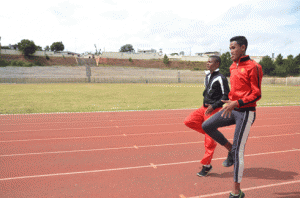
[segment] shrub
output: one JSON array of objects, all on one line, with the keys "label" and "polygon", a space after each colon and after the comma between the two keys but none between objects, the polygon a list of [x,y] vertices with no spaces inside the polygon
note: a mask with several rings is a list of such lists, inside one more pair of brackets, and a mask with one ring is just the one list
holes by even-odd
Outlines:
[{"label": "shrub", "polygon": [[43,66],[43,65],[39,60],[35,60],[33,64],[33,65],[38,66]]},{"label": "shrub", "polygon": [[163,59],[163,63],[167,65],[169,63],[169,59],[167,55],[165,54]]},{"label": "shrub", "polygon": [[46,59],[49,60],[50,58],[46,53]]},{"label": "shrub", "polygon": [[0,59],[0,67],[4,67],[9,65],[9,61],[4,60]]},{"label": "shrub", "polygon": [[23,65],[22,62],[23,61],[13,60],[10,62],[10,66],[22,66]]},{"label": "shrub", "polygon": [[30,67],[34,66],[34,64],[30,62],[25,62],[23,66],[26,67]]},{"label": "shrub", "polygon": [[129,61],[132,62],[133,62],[132,58],[130,56]]}]

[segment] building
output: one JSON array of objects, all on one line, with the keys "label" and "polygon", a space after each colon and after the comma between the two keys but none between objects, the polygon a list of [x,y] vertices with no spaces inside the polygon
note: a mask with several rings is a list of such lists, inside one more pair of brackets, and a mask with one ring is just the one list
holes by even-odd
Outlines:
[{"label": "building", "polygon": [[195,53],[196,56],[213,56],[211,55],[221,56],[220,52],[216,51],[212,52],[208,52],[200,53]]},{"label": "building", "polygon": [[67,51],[58,51],[60,52],[55,52],[55,53],[67,56],[78,56],[79,58],[80,54],[78,53]]},{"label": "building", "polygon": [[156,50],[155,49],[147,50],[143,50],[139,49],[138,48],[137,53],[156,53]]}]

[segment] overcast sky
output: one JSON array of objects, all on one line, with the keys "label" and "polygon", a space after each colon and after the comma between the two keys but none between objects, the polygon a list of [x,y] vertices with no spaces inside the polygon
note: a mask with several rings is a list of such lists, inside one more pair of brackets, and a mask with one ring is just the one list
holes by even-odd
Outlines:
[{"label": "overcast sky", "polygon": [[2,45],[16,44],[23,39],[33,40],[35,44],[44,47],[58,41],[62,41],[65,46],[65,50],[81,53],[88,51],[95,52],[94,44],[103,51],[118,51],[122,45],[132,44],[135,50],[140,49],[162,49],[165,54],[184,51],[186,55],[210,51],[218,51],[225,52],[229,50],[229,38],[238,35],[245,35],[249,43],[247,54],[252,55],[270,55],[274,52],[276,57],[280,52],[284,57],[291,54],[295,56],[300,53],[300,0],[217,0],[213,1],[187,0],[176,1],[162,0],[99,0],[95,1],[85,0],[74,0],[70,1],[56,0],[47,1],[41,0],[29,0],[23,1],[7,0],[0,3],[0,33]]}]

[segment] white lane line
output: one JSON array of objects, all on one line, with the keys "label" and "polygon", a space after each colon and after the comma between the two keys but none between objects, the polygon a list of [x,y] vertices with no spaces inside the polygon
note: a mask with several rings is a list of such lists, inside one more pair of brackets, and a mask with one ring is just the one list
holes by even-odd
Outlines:
[{"label": "white lane line", "polygon": [[157,166],[152,163],[149,164],[155,169],[157,169]]},{"label": "white lane line", "polygon": [[[107,122],[108,120],[98,120],[94,121],[88,120],[82,120],[78,119],[78,120],[71,119],[70,121],[58,122],[57,121],[53,122],[49,121],[45,122],[32,122],[22,123],[4,124],[0,124],[0,126],[13,126],[29,125],[33,124],[36,125],[53,124],[71,123],[79,123],[77,122],[84,123],[100,123]],[[128,120],[121,119],[117,120],[110,120],[108,121],[111,122],[118,122],[135,121],[154,120],[160,120],[158,121],[165,120],[169,120],[182,119],[182,120],[187,116],[177,116],[174,118],[167,118],[164,116],[160,117],[156,116],[157,117],[149,118],[141,118],[133,119],[129,118]],[[280,119],[279,117],[278,119]]]},{"label": "white lane line", "polygon": [[131,134],[124,134],[116,135],[98,136],[92,136],[78,137],[74,137],[56,138],[38,139],[34,139],[16,140],[12,140],[0,141],[0,143],[3,142],[3,143],[8,142],[19,142],[36,141],[46,141],[57,140],[80,139],[98,138],[116,137],[129,136],[135,136],[148,135],[165,134],[182,133],[187,133],[194,132],[194,133],[196,132],[191,130],[189,131],[181,131],[165,132],[153,133],[149,133]]},{"label": "white lane line", "polygon": [[[278,186],[291,184],[300,183],[300,180],[295,180],[297,181],[292,181],[288,182],[278,183],[266,185],[259,186],[247,188],[242,188],[242,191],[256,190],[257,189],[265,188]],[[220,195],[228,194],[232,191],[228,191],[224,192],[216,193],[212,194],[202,195],[191,197],[188,198],[197,198],[214,197]]]},{"label": "white lane line", "polygon": [[[45,177],[60,176],[71,175],[84,174],[91,173],[108,172],[113,171],[128,170],[133,169],[150,168],[148,167],[153,168],[153,165],[151,164],[149,165],[142,166],[130,167],[119,168],[109,169],[94,170],[88,171],[70,172],[64,173],[46,174],[40,175],[25,176],[6,178],[1,178],[0,181],[4,181],[21,179],[38,178]],[[255,154],[245,155],[245,157],[254,156],[265,155],[270,154],[274,154],[290,152],[300,151],[300,149],[296,149],[292,150],[278,151],[274,152],[260,153]],[[173,163],[158,164],[154,165],[157,167],[162,166],[167,166],[184,164],[195,163],[199,163],[199,159],[194,161],[177,162]],[[212,160],[222,160],[227,158],[228,157],[223,157],[221,158],[216,158]]]},{"label": "white lane line", "polygon": [[[47,121],[49,122],[36,122],[20,123],[14,124],[16,123],[8,124],[0,123],[0,126],[15,126],[30,125],[34,124],[35,125],[54,124],[73,123],[78,123],[79,121],[82,123],[101,123],[109,121],[107,120],[82,120],[78,119],[78,120],[71,119],[70,121],[58,122],[54,121],[56,122]],[[163,120],[161,119],[167,120],[171,120],[180,119],[184,120],[184,118],[188,115],[182,115],[180,116],[176,116],[176,118],[165,118],[165,115],[163,118],[159,118],[158,116],[151,118],[145,118],[133,119],[129,118],[128,120],[121,119],[117,120],[108,120],[111,122],[121,122],[132,121],[137,120],[135,121],[152,120]],[[257,121],[261,120],[278,119],[282,119],[282,117],[277,117],[273,118],[259,118],[255,120]],[[294,113],[299,113],[297,112],[289,112],[289,114]],[[299,118],[297,117],[288,117],[291,118]],[[284,114],[282,113],[275,113],[278,114]],[[174,115],[173,113],[172,115]]]},{"label": "white lane line", "polygon": [[[152,126],[161,126],[166,125],[164,126],[171,125],[185,125],[182,123],[170,123],[166,124],[160,124],[142,125],[133,125],[117,126],[99,127],[95,127],[77,128],[69,128],[51,129],[47,129],[31,130],[27,130],[9,131],[0,131],[0,135],[2,133],[10,133],[27,132],[36,132],[53,131],[70,130],[80,130],[85,129],[83,130],[92,129],[110,128],[116,128],[135,127]],[[300,125],[300,123],[294,123],[290,124],[272,125],[265,125],[255,126],[255,125],[250,128],[265,127],[272,127],[283,126]],[[233,127],[225,127],[221,129],[233,129]]]},{"label": "white lane line", "polygon": [[25,114],[27,113],[21,114],[0,114],[0,117],[10,116],[17,117],[15,116],[20,116],[41,115],[49,115],[56,114],[60,115],[71,114],[93,114],[110,113],[114,113],[139,112],[145,112],[162,111],[187,111],[195,109],[198,109],[196,108],[188,108],[184,109],[162,109],[144,110],[125,110],[107,111],[102,111],[84,112],[62,112],[44,113],[33,113]]},{"label": "white lane line", "polygon": [[[101,136],[93,136],[79,137],[75,137],[57,138],[37,139],[16,140],[14,140],[0,141],[1,142],[27,141],[40,141],[55,140],[72,139],[76,139],[95,138],[99,138],[110,137],[127,136],[125,134],[121,135],[117,135]],[[253,126],[251,128],[271,127],[286,126],[300,125],[300,123],[294,123],[292,124],[271,125]],[[166,133],[174,133],[172,132],[164,132],[160,133],[149,133],[131,134],[127,134],[128,136],[139,135],[159,134]],[[10,133],[25,132],[23,131],[3,131],[5,132],[0,132],[0,134],[3,133]],[[229,130],[236,129],[233,127],[223,127],[225,128],[221,128],[221,130]],[[62,129],[45,129],[46,131],[51,130],[49,131],[56,130],[64,130]],[[34,131],[44,131],[42,130],[27,130],[31,132]],[[193,131],[186,131],[189,132],[195,132]],[[151,125],[145,125],[148,126],[153,126]],[[179,131],[182,132],[184,131]],[[111,126],[110,128],[112,128]],[[82,129],[84,129],[83,127]]]},{"label": "white lane line", "polygon": [[171,125],[184,125],[182,121],[181,123],[175,123],[161,124],[157,124],[141,125],[130,125],[114,126],[98,127],[92,127],[76,128],[68,128],[52,129],[46,129],[30,130],[26,130],[10,131],[0,131],[0,133],[9,133],[26,132],[30,132],[47,131],[51,131],[68,130],[79,130],[86,129],[84,130],[91,129],[95,129],[110,128],[114,128],[119,127],[117,128],[132,127],[137,127],[150,126],[154,126]]},{"label": "white lane line", "polygon": [[[0,114],[0,117],[11,116],[15,117],[18,116],[23,116],[38,115],[36,116],[43,115],[50,115],[55,114],[60,115],[71,114],[92,114],[111,113],[138,112],[144,112],[163,111],[189,111],[198,108],[186,108],[182,109],[161,109],[143,110],[125,110],[107,111],[102,111],[84,112],[61,112],[43,113],[37,113],[11,114]],[[299,105],[287,106],[260,106],[260,104],[258,104],[258,108],[289,108],[300,106],[300,105],[297,101],[297,103],[269,103],[271,104],[297,104]],[[268,103],[264,103],[267,104],[269,104]]]},{"label": "white lane line", "polygon": [[[86,152],[101,151],[114,150],[129,149],[133,149],[133,148],[137,149],[136,147],[132,146],[130,147],[126,147],[108,148],[96,149],[80,150],[62,151],[49,152],[33,153],[15,154],[4,155],[0,155],[0,157],[9,157],[20,156],[33,155],[37,155],[54,154],[62,154],[69,153]],[[153,145],[139,146],[139,148],[156,147],[169,146],[178,145],[195,144],[202,143],[205,141],[198,141],[200,142],[195,142],[177,143],[169,144]]]},{"label": "white lane line", "polygon": [[[11,157],[18,156],[37,155],[56,154],[74,153],[81,152],[88,152],[99,151],[116,150],[129,149],[136,148],[134,149],[143,148],[156,147],[171,146],[186,145],[191,144],[195,144],[204,143],[204,141],[196,141],[198,142],[193,142],[175,143],[166,144],[154,145],[142,145],[137,147],[135,144],[133,147],[124,147],[108,148],[94,149],[80,150],[62,151],[47,152],[33,153],[15,154],[0,155],[0,157]],[[300,135],[300,133],[296,133],[292,134],[288,134],[276,135],[264,136],[260,136],[248,137],[251,139],[267,138],[274,137],[287,136]],[[234,140],[232,139],[227,139],[230,140]]]}]

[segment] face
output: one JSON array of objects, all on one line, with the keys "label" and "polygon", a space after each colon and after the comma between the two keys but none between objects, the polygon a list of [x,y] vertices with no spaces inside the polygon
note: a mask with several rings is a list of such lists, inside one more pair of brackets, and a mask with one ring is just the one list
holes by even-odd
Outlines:
[{"label": "face", "polygon": [[230,48],[229,46],[231,54],[231,59],[234,61],[238,61],[240,58],[241,57],[244,55],[245,51],[245,45],[240,46],[236,41],[234,41],[230,43]]},{"label": "face", "polygon": [[209,71],[210,69],[210,72],[212,72],[216,70],[219,66],[219,63],[214,60],[216,59],[212,58],[209,58],[207,63],[206,66]]}]

